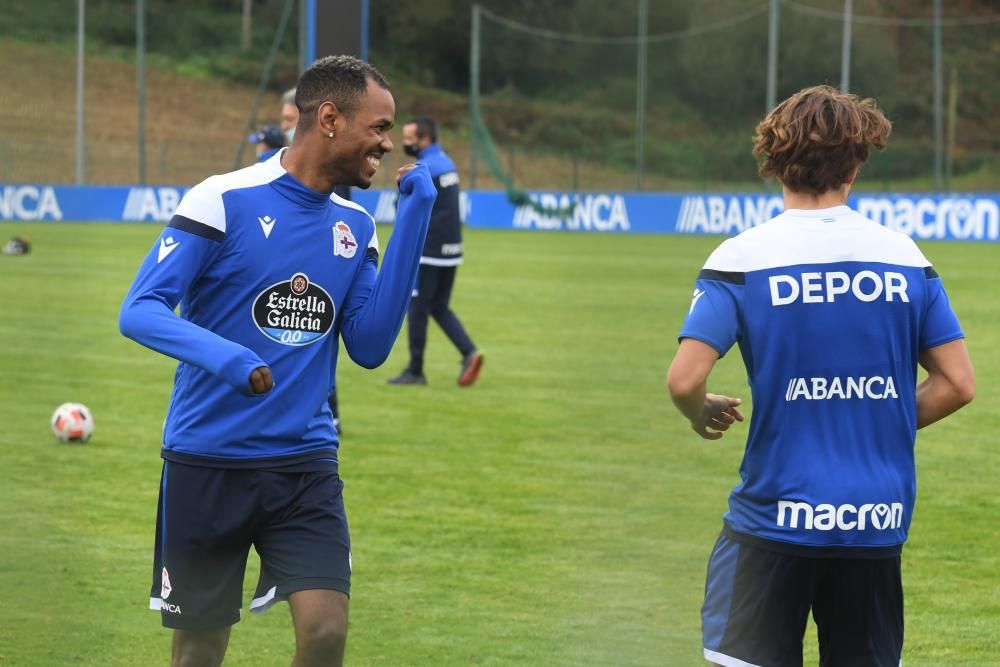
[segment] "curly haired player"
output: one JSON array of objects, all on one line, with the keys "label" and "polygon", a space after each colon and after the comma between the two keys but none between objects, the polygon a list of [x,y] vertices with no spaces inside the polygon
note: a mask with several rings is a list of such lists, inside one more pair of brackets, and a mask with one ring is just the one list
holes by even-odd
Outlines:
[{"label": "curly haired player", "polygon": [[[962,333],[938,274],[911,239],[864,218],[846,205],[848,193],[872,147],[884,148],[892,126],[873,101],[821,86],[802,90],[776,106],[758,126],[753,154],[762,159],[760,172],[783,183],[784,213],[727,241],[711,254],[700,273],[667,380],[672,400],[702,438],[717,440],[736,422],[743,421],[739,399],[707,392],[706,383],[717,360],[737,343],[746,368],[753,400],[753,412],[738,484],[731,493],[723,529],[710,557],[702,615],[704,656],[725,667],[799,667],[802,663],[802,640],[810,610],[817,626],[823,667],[899,666],[903,640],[903,608],[900,556],[914,509],[915,483],[914,450],[916,430],[945,417],[972,400],[976,383]],[[918,385],[917,364],[929,373]]]}]

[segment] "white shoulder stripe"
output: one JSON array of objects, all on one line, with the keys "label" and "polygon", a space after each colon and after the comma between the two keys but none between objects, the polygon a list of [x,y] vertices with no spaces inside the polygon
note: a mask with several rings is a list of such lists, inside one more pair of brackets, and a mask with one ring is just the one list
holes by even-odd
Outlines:
[{"label": "white shoulder stripe", "polygon": [[354,209],[363,213],[371,219],[374,224],[374,218],[363,206],[353,201],[341,197],[334,193],[331,193],[330,198],[333,203],[345,207]]},{"label": "white shoulder stripe", "polygon": [[230,190],[253,187],[267,183],[280,177],[284,172],[280,165],[279,155],[263,163],[258,163],[240,170],[210,177],[197,185],[187,192],[175,211],[176,214],[207,225],[225,233],[226,229],[226,219],[222,195]]},{"label": "white shoulder stripe", "polygon": [[705,269],[732,272],[745,272],[805,264],[828,264],[842,262],[871,262],[924,268],[931,265],[910,237],[882,226],[844,207],[807,213],[816,215],[800,215],[806,212],[786,212],[763,224],[752,228],[724,242],[712,254],[704,265]]}]

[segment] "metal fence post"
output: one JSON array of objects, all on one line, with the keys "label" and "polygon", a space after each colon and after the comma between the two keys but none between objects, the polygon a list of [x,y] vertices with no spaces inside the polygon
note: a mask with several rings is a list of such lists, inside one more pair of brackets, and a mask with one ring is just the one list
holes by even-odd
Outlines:
[{"label": "metal fence post", "polygon": [[137,38],[136,51],[137,73],[137,111],[138,115],[137,136],[137,179],[139,184],[146,184],[145,153],[145,65],[144,61],[145,49],[145,0],[137,0],[136,11],[136,30]]},{"label": "metal fence post", "polygon": [[84,134],[85,74],[84,62],[85,56],[85,0],[78,0],[77,43],[77,79],[75,157],[75,178],[77,186],[86,182],[85,167],[85,138]]}]

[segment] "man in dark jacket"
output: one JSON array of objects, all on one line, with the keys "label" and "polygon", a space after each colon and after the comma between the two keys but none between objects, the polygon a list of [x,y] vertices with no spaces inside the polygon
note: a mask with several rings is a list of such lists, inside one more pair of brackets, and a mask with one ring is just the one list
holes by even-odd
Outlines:
[{"label": "man in dark jacket", "polygon": [[462,250],[459,177],[454,163],[437,142],[437,129],[435,121],[428,117],[417,117],[406,122],[403,127],[403,148],[406,153],[428,167],[437,191],[437,199],[433,208],[427,238],[420,261],[418,280],[408,312],[409,365],[401,374],[389,380],[390,384],[413,385],[426,385],[423,365],[428,319],[428,314],[432,316],[461,354],[461,368],[457,381],[460,387],[470,386],[478,379],[483,363],[483,357],[449,305],[458,265],[462,263]]}]

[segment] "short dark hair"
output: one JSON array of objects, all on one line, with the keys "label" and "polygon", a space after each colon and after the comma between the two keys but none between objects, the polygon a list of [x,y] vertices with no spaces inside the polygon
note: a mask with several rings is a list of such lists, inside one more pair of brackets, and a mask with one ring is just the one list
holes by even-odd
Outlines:
[{"label": "short dark hair", "polygon": [[433,118],[426,116],[417,116],[406,121],[403,125],[416,124],[416,132],[418,137],[429,137],[432,143],[437,143],[437,124]]},{"label": "short dark hair", "polygon": [[312,113],[322,104],[328,101],[333,103],[341,113],[351,116],[357,108],[359,99],[367,90],[369,78],[385,90],[389,90],[389,85],[385,78],[372,65],[355,57],[347,55],[326,56],[315,61],[300,77],[295,90],[295,104],[300,113],[300,118],[311,118]]},{"label": "short dark hair", "polygon": [[758,170],[763,177],[774,176],[792,191],[819,195],[839,188],[850,180],[852,172],[868,159],[870,147],[885,149],[892,125],[871,98],[863,99],[828,86],[814,86],[797,92],[774,108],[755,129],[753,156],[763,159]]}]

